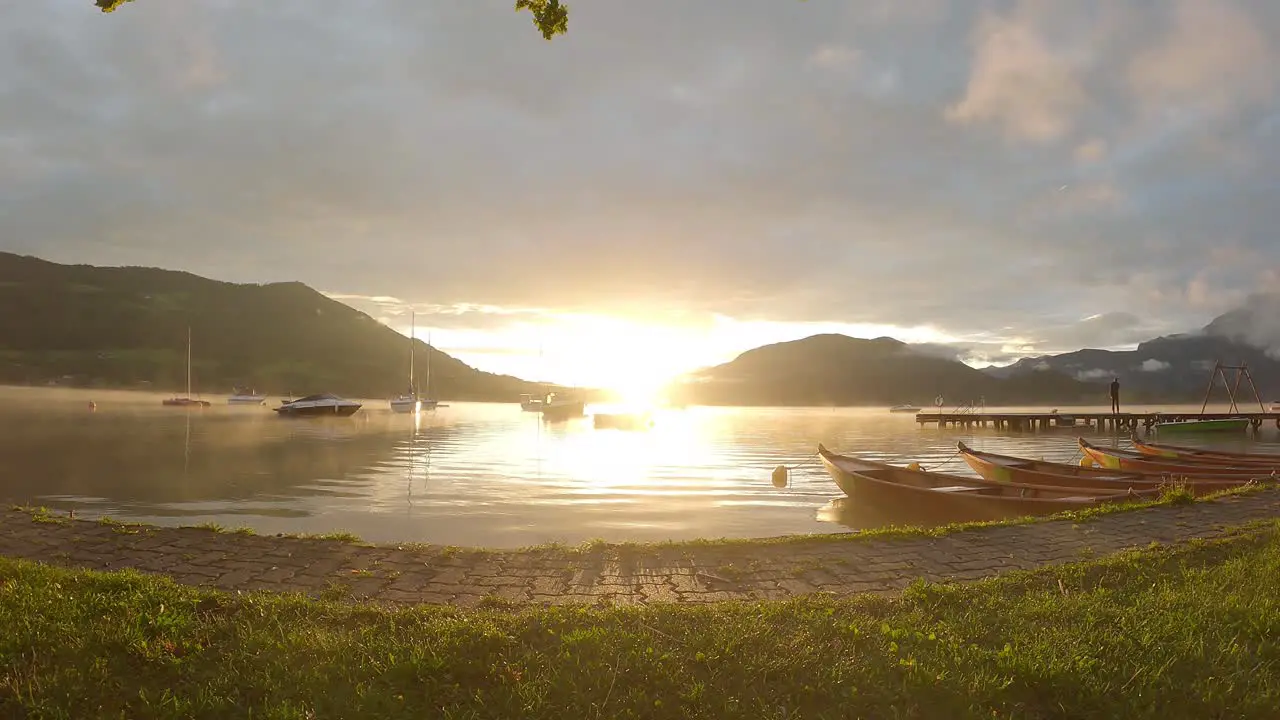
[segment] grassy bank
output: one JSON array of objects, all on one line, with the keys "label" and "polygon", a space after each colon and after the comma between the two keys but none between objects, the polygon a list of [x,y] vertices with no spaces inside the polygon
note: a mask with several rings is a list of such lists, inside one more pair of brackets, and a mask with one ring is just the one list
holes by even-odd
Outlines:
[{"label": "grassy bank", "polygon": [[780,603],[614,609],[550,608],[464,611],[438,608],[389,610],[274,596],[235,596],[190,589],[153,576],[68,571],[19,561],[0,562],[0,717],[258,717],[271,718],[408,717],[922,717],[1271,717],[1280,702],[1280,646],[1272,640],[1280,633],[1280,526],[1273,523],[1221,540],[959,586],[915,586],[899,600],[814,598]]}]

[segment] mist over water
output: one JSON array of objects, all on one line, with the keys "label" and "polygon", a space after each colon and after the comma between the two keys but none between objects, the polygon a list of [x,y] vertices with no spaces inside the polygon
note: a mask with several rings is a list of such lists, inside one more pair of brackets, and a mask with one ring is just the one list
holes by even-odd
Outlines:
[{"label": "mist over water", "polygon": [[[207,397],[214,406],[200,411],[160,406],[161,394],[0,387],[0,496],[7,502],[73,509],[80,515],[178,525],[210,523],[268,533],[350,531],[368,540],[510,547],[551,541],[687,539],[701,537],[748,537],[839,531],[894,522],[836,501],[842,494],[812,457],[819,441],[840,452],[971,475],[954,451],[959,438],[977,448],[1068,462],[1079,458],[1073,431],[1002,437],[992,431],[918,428],[912,415],[892,415],[880,408],[697,408],[657,412],[653,429],[640,432],[593,429],[590,417],[553,425],[513,404],[457,404],[414,418],[389,412],[386,400],[372,400],[353,418],[320,420],[281,419],[268,406],[229,407],[223,397]],[[789,487],[777,490],[769,480],[775,465],[805,463],[792,471]],[[1280,451],[1276,429],[1264,427],[1259,450]]]}]

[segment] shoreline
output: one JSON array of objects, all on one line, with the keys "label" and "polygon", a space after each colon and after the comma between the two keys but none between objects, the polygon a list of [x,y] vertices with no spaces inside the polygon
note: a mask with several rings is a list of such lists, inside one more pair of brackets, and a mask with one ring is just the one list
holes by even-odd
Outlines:
[{"label": "shoreline", "polygon": [[1243,525],[1280,518],[1280,488],[1261,487],[1192,502],[1180,498],[1069,517],[1027,518],[933,529],[902,528],[878,532],[733,540],[708,540],[651,544],[588,543],[574,548],[549,545],[510,551],[402,544],[370,545],[344,534],[318,537],[263,536],[196,527],[165,527],[73,518],[36,509],[13,508],[0,512],[0,555],[95,571],[128,569],[169,576],[180,583],[237,591],[299,592],[317,598],[367,600],[398,605],[450,605],[467,607],[492,602],[537,605],[571,603],[705,603],[726,600],[782,600],[814,594],[896,594],[915,581],[977,580],[1011,571],[1058,565],[1146,546],[1220,537]]}]

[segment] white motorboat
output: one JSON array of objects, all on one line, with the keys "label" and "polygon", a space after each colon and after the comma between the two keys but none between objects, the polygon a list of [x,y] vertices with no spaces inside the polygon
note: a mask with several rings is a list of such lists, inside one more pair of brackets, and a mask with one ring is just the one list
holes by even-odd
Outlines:
[{"label": "white motorboat", "polygon": [[247,391],[237,387],[233,389],[233,394],[229,397],[227,401],[229,405],[264,405],[268,396],[256,393],[256,389]]},{"label": "white motorboat", "polygon": [[917,413],[921,411],[921,407],[908,404],[902,404],[900,405],[896,405],[890,408],[888,412],[895,413]]},{"label": "white motorboat", "polygon": [[344,399],[329,393],[321,393],[289,401],[282,401],[281,405],[273,409],[282,417],[347,417],[352,415],[363,406],[359,403]]}]

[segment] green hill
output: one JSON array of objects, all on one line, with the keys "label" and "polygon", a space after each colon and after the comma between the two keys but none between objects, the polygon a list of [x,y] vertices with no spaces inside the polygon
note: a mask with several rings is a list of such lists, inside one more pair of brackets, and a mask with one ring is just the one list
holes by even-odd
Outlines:
[{"label": "green hill", "polygon": [[918,352],[909,345],[888,337],[866,340],[831,333],[749,350],[730,362],[691,374],[671,391],[676,400],[701,404],[830,406],[915,404],[933,409],[935,396],[942,395],[948,409],[969,402],[984,400],[987,405],[1099,402],[1099,388],[1050,370],[1024,377],[1000,379],[956,361]]},{"label": "green hill", "polygon": [[[192,332],[194,389],[206,393],[226,393],[239,384],[277,395],[328,391],[358,397],[384,397],[404,390],[407,380],[407,338],[363,313],[327,297],[301,283],[237,284],[215,281],[187,273],[150,268],[61,265],[30,257],[0,252],[0,383],[40,384],[55,381],[65,384],[178,390],[184,387],[187,328]],[[416,351],[420,373],[430,351],[433,394],[442,399],[512,401],[523,392],[539,392],[539,388],[517,378],[482,372],[418,340]]]}]

